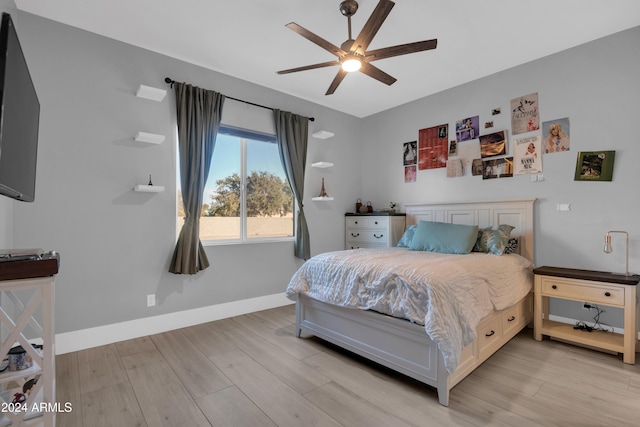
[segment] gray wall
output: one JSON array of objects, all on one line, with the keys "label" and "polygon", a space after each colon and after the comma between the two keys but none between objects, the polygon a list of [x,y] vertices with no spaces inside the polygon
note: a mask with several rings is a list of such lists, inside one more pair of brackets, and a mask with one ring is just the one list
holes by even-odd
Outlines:
[{"label": "gray wall", "polygon": [[[20,13],[18,32],[42,104],[36,202],[13,204],[13,246],[56,249],[61,255],[61,270],[56,283],[56,332],[61,333],[167,313],[282,293],[300,261],[293,257],[293,242],[207,247],[212,266],[194,276],[173,275],[166,271],[176,241],[176,156],[174,95],[171,91],[161,103],[135,97],[135,90],[142,84],[169,89],[163,80],[166,76],[224,93],[234,97],[316,118],[311,130],[328,129],[337,135],[331,140],[321,141],[309,138],[309,163],[321,160],[335,161],[335,167],[325,172],[327,188],[337,200],[332,203],[317,203],[310,200],[320,189],[320,171],[309,169],[305,207],[311,229],[313,253],[343,248],[343,213],[356,197],[357,189],[340,183],[357,181],[360,175],[359,152],[355,144],[360,130],[360,120],[283,94],[171,58],[25,13]],[[168,138],[160,145],[139,146],[132,138],[139,131],[163,134]],[[133,193],[134,184],[147,182],[150,173],[155,185],[164,185],[167,191],[157,194]],[[146,308],[146,295],[156,293],[158,306]]]},{"label": "gray wall", "polygon": [[[640,26],[419,100],[367,118],[363,120],[363,179],[362,197],[384,206],[390,199],[406,203],[412,202],[519,198],[538,198],[535,209],[535,264],[608,271],[625,271],[624,236],[614,235],[614,254],[603,254],[604,235],[609,229],[624,230],[630,232],[630,271],[640,272],[640,232],[637,219],[640,203],[638,190],[640,143],[636,125],[640,112],[638,73],[640,66]],[[510,130],[509,100],[538,91],[541,121],[570,117],[571,151],[543,156],[544,182],[531,182],[529,176],[487,180],[469,174],[456,178],[447,178],[444,169],[419,171],[415,184],[403,183],[401,143],[417,139],[419,129],[448,123],[450,131],[458,119],[480,115],[481,131],[485,121],[494,120],[494,130]],[[573,179],[578,151],[616,150],[613,182],[580,182]],[[553,304],[553,314],[577,318],[587,313],[572,303]],[[621,317],[611,308],[601,319],[621,326]],[[560,203],[571,203],[571,212],[557,212],[555,206]],[[502,115],[491,116],[491,109],[501,107]]]}]

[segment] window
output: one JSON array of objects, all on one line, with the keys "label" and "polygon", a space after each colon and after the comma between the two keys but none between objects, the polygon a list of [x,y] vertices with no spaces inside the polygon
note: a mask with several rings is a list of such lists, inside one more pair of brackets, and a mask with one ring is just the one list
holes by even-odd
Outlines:
[{"label": "window", "polygon": [[[205,188],[200,223],[200,238],[203,244],[236,243],[281,240],[288,240],[294,236],[294,200],[280,160],[275,136],[222,125],[218,133],[209,175]],[[184,214],[181,195],[178,196],[178,232],[184,221]]]}]

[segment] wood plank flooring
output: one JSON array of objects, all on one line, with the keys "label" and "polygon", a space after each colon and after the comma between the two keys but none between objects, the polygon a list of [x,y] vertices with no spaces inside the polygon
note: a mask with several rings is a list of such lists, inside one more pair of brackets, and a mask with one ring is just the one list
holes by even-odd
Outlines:
[{"label": "wood plank flooring", "polygon": [[637,426],[640,419],[640,365],[625,365],[619,357],[549,340],[536,343],[529,328],[522,332],[452,390],[449,407],[439,406],[435,390],[391,371],[368,362],[310,336],[294,337],[295,309],[292,305],[58,356],[56,360],[57,401],[72,404],[72,412],[57,414],[57,425],[62,427],[131,426],[349,426]]}]

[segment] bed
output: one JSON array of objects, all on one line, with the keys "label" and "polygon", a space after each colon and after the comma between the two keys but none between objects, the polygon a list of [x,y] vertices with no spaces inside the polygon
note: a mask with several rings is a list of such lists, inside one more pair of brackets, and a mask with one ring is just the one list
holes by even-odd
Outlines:
[{"label": "bed", "polygon": [[[533,255],[534,251],[533,210],[535,199],[411,204],[405,205],[407,228],[425,221],[427,226],[447,224],[495,229],[504,224],[513,226],[509,237],[518,241],[515,255],[500,256],[484,253],[472,253],[468,255],[433,254],[401,248],[348,250],[318,255],[305,263],[292,279],[287,289],[287,296],[296,301],[296,337],[304,331],[436,388],[440,405],[448,406],[451,389],[531,322],[532,316]],[[380,288],[399,288],[399,294],[410,294],[400,308],[387,308],[386,301],[397,298],[390,294],[362,297],[362,289],[342,294],[350,281],[376,281],[365,275],[354,280],[348,267],[368,258],[374,261],[367,270],[383,270],[385,277],[393,277],[395,285],[384,284]],[[408,292],[404,284],[406,275],[423,275],[410,269],[390,272],[386,266],[393,264],[399,268],[418,265],[415,258],[422,256],[427,263],[445,263],[429,271],[441,271],[424,273],[429,280],[428,292],[417,290]],[[476,264],[486,264],[490,270],[500,270],[513,277],[514,287],[487,285],[484,277],[475,279]],[[315,266],[318,273],[315,282],[336,281],[332,290],[317,292],[307,282]],[[337,276],[340,280],[328,279],[327,273],[338,267],[344,269]],[[447,287],[455,290],[453,297],[439,297]],[[374,300],[373,304],[358,306],[362,301]],[[440,300],[444,301],[445,309],[437,308]],[[510,272],[511,267],[523,272]],[[426,300],[428,307],[419,308]],[[456,319],[449,317],[454,311]]]}]

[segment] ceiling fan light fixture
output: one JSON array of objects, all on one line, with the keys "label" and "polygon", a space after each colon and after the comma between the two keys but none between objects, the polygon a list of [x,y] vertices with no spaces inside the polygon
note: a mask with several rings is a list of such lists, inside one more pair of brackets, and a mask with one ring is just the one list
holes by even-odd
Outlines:
[{"label": "ceiling fan light fixture", "polygon": [[343,70],[347,72],[352,72],[357,71],[361,68],[361,64],[362,66],[361,60],[354,55],[350,55],[350,56],[345,57],[341,64]]}]

